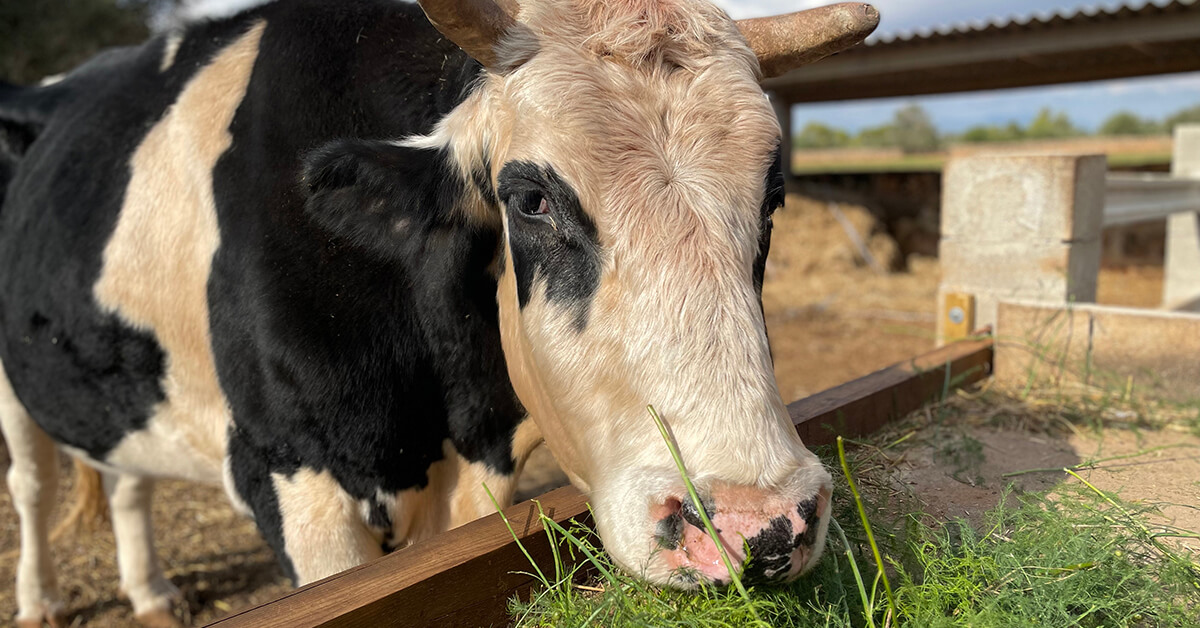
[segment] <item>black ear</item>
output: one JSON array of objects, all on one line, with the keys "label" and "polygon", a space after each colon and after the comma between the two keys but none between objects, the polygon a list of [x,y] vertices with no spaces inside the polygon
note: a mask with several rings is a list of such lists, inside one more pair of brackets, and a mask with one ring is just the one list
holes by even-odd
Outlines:
[{"label": "black ear", "polygon": [[443,151],[411,148],[384,141],[339,140],[312,151],[305,158],[301,179],[308,214],[321,226],[352,244],[389,256],[398,254],[406,244],[421,239],[431,226],[448,222],[453,214],[453,206],[462,199],[463,183],[450,167]]}]

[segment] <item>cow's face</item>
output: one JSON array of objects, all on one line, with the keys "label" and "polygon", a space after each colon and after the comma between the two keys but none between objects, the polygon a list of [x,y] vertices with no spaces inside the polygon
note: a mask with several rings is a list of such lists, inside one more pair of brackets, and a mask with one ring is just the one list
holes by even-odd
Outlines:
[{"label": "cow's face", "polygon": [[699,577],[719,582],[729,579],[646,406],[653,405],[668,425],[725,546],[736,563],[750,552],[750,575],[767,579],[792,578],[812,565],[821,553],[829,517],[830,475],[796,435],[776,386],[760,301],[762,275],[770,240],[771,214],[782,202],[779,125],[758,82],[760,64],[732,21],[708,3],[686,0],[575,1],[523,4],[518,23],[498,45],[485,85],[442,124],[438,134],[462,156],[464,172],[489,171],[504,235],[498,295],[502,338],[512,384],[556,457],[576,485],[588,492],[605,546],[621,565],[655,582],[687,585]]}]

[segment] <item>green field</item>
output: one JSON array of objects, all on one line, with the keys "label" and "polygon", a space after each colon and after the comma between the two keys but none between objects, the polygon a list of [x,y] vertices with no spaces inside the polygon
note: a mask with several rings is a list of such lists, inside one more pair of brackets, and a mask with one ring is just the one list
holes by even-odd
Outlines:
[{"label": "green field", "polygon": [[[946,153],[907,155],[884,160],[834,161],[827,163],[795,163],[792,171],[798,176],[818,174],[858,174],[888,172],[940,172],[949,158]],[[1113,168],[1134,168],[1152,166],[1170,165],[1172,156],[1167,152],[1149,152],[1147,153],[1125,153],[1109,154],[1108,159],[1109,166]]]}]

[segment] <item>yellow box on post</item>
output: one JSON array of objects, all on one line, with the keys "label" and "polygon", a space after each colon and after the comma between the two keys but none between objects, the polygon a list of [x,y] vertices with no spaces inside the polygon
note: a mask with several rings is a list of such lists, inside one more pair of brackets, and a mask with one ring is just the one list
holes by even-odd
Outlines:
[{"label": "yellow box on post", "polygon": [[964,293],[947,293],[944,298],[940,314],[942,321],[941,329],[943,330],[940,340],[940,344],[945,344],[968,338],[974,330],[975,324],[975,299],[973,295]]}]

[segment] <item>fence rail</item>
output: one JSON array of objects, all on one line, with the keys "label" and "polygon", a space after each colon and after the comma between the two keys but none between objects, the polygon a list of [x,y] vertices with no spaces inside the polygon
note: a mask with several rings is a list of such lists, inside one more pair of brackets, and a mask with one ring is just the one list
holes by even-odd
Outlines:
[{"label": "fence rail", "polygon": [[1163,174],[1110,174],[1106,178],[1105,203],[1103,225],[1109,227],[1165,219],[1175,214],[1187,212],[1200,212],[1200,180],[1174,177]]}]

